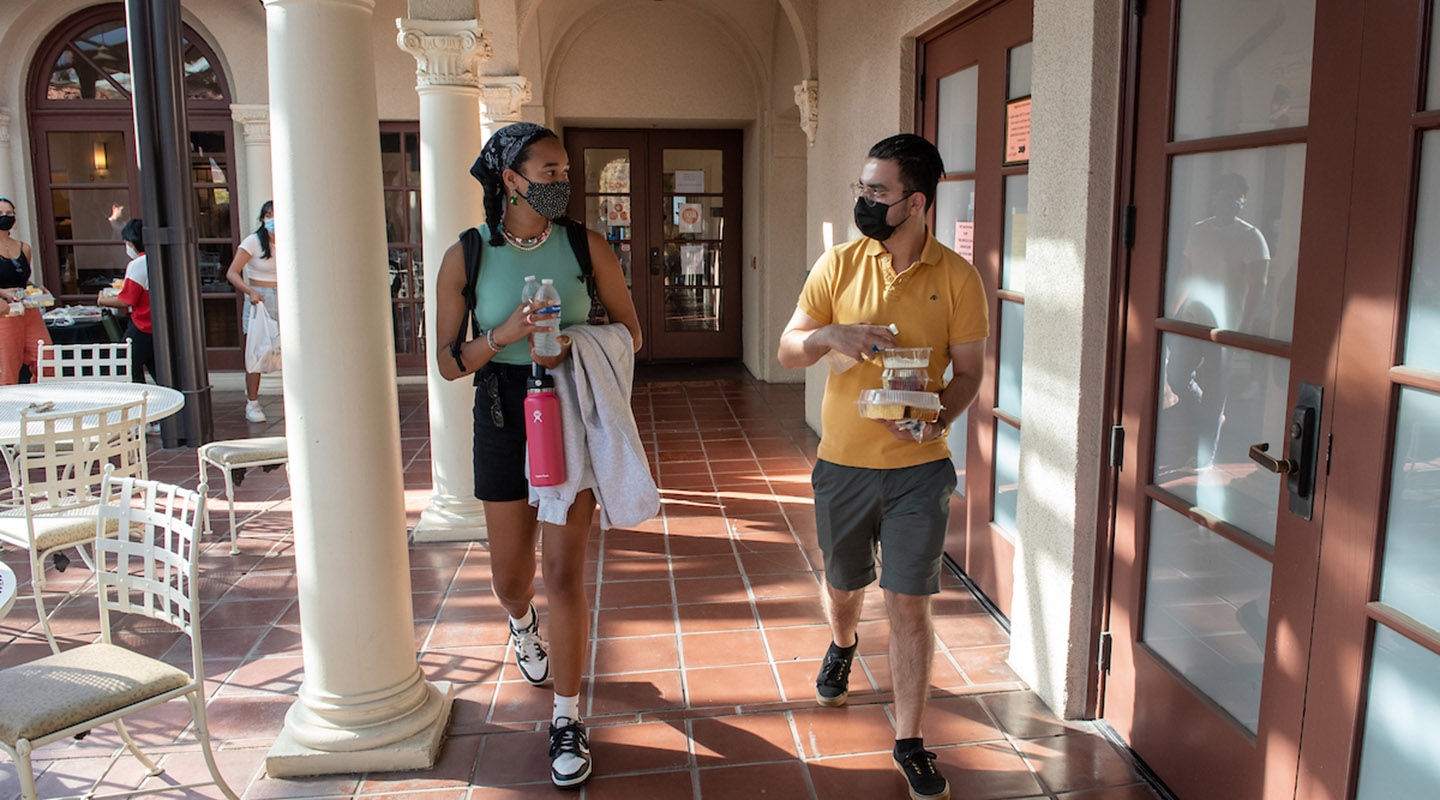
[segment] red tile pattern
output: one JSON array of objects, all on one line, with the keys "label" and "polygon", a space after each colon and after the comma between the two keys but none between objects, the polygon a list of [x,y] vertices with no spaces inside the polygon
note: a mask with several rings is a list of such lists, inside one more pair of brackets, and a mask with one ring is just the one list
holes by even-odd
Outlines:
[{"label": "red tile pattern", "polygon": [[[789,800],[907,796],[890,756],[894,730],[884,604],[877,589],[867,598],[849,707],[823,710],[813,700],[815,672],[830,638],[823,617],[809,480],[817,440],[804,424],[802,386],[710,379],[639,383],[634,393],[634,412],[662,494],[662,515],[632,530],[594,531],[588,583],[595,610],[584,703],[597,774],[577,796],[587,799],[783,797]],[[525,683],[507,658],[505,617],[489,589],[488,553],[482,544],[417,544],[410,549],[416,643],[422,668],[431,679],[452,681],[457,696],[440,762],[424,772],[278,780],[265,777],[262,762],[304,678],[287,478],[280,470],[248,474],[237,492],[241,555],[230,557],[223,513],[201,566],[211,725],[222,770],[245,798],[375,797],[474,800],[550,797],[545,729],[552,695]],[[958,799],[1152,800],[1151,790],[1092,724],[1057,720],[1005,664],[1009,637],[953,576],[935,601],[937,643],[926,733]],[[130,730],[161,757],[168,774],[148,779],[110,729],[39,750],[40,792],[81,791],[101,776],[110,790],[204,777],[184,705],[174,702],[137,720]],[[424,387],[404,386],[399,391],[409,524],[429,502],[430,470]],[[0,667],[42,656],[33,606],[22,598],[0,627]],[[284,419],[278,398],[264,399],[269,424],[245,425],[240,395],[220,393],[214,399],[218,438],[281,433]],[[60,610],[55,632],[72,645],[98,633],[93,604],[83,592]],[[193,486],[197,475],[193,449],[158,450],[158,438],[149,463],[155,478]],[[77,561],[64,576],[49,571],[58,591],[85,585],[89,572]],[[135,643],[181,660],[184,648],[134,630]],[[19,796],[14,765],[0,761],[0,800]],[[27,581],[24,554],[6,551],[3,558]],[[546,607],[542,581],[536,601],[543,620]]]}]

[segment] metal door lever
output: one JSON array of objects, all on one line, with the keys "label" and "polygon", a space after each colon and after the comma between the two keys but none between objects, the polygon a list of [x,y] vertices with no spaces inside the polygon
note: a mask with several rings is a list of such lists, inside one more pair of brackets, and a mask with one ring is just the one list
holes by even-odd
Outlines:
[{"label": "metal door lever", "polygon": [[1249,446],[1249,458],[1269,472],[1280,474],[1288,474],[1294,472],[1299,465],[1292,459],[1277,459],[1268,454],[1269,443],[1260,443]]}]

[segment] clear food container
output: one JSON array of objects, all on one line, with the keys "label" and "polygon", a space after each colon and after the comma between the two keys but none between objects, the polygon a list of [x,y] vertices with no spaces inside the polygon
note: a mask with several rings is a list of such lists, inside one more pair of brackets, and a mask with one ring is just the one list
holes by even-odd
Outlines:
[{"label": "clear food container", "polygon": [[898,391],[909,391],[924,392],[929,389],[930,376],[927,368],[888,368],[883,371],[883,388]]},{"label": "clear food container", "polygon": [[857,402],[861,416],[866,418],[892,420],[915,419],[932,422],[938,419],[941,408],[939,393],[915,391],[900,391],[884,389],[871,389],[862,391]]},{"label": "clear food container", "polygon": [[918,347],[916,348],[888,348],[881,351],[882,366],[887,369],[911,369],[928,367],[932,348],[928,347]]}]

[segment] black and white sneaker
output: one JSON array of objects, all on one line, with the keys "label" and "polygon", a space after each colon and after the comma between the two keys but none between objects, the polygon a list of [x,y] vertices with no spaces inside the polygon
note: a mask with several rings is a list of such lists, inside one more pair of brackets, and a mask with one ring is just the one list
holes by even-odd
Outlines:
[{"label": "black and white sneaker", "polygon": [[583,722],[567,717],[561,717],[551,724],[549,753],[552,765],[552,781],[558,787],[565,788],[578,787],[587,781],[592,771],[592,762]]},{"label": "black and white sneaker", "polygon": [[821,706],[830,707],[844,706],[848,698],[848,682],[854,656],[858,648],[858,635],[855,644],[849,648],[841,648],[832,642],[828,649],[816,680],[816,700]]},{"label": "black and white sneaker", "polygon": [[540,637],[538,616],[532,603],[530,608],[531,624],[524,629],[516,629],[512,622],[509,626],[510,636],[510,644],[513,649],[517,667],[524,678],[532,685],[539,685],[549,678],[549,669],[547,643]]},{"label": "black and white sneaker", "polygon": [[947,800],[950,796],[948,782],[935,766],[936,754],[920,748],[894,755],[894,760],[897,768],[905,777],[908,783],[909,793],[912,800]]}]

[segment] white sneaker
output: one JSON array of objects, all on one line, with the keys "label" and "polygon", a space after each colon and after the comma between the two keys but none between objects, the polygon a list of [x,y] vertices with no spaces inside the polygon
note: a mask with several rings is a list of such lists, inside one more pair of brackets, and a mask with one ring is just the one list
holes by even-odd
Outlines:
[{"label": "white sneaker", "polygon": [[532,685],[541,685],[549,676],[547,645],[540,637],[538,616],[532,603],[530,610],[533,622],[524,629],[517,629],[510,625],[510,643],[514,651],[517,666],[523,677]]},{"label": "white sneaker", "polygon": [[245,416],[248,422],[255,423],[263,423],[268,420],[258,400],[250,400],[246,402],[245,411]]},{"label": "white sneaker", "polygon": [[552,762],[552,781],[556,786],[564,788],[579,786],[591,776],[592,762],[583,722],[566,717],[561,717],[550,725],[550,754]]}]

